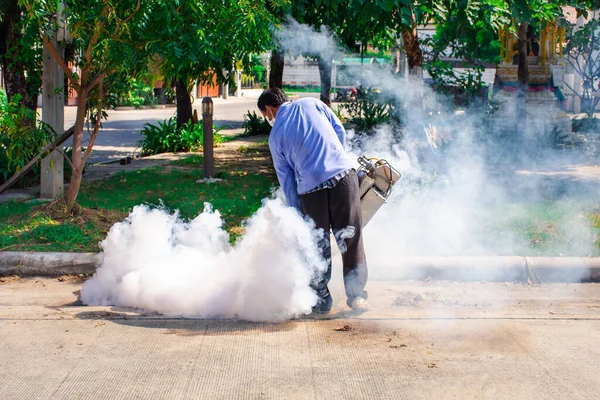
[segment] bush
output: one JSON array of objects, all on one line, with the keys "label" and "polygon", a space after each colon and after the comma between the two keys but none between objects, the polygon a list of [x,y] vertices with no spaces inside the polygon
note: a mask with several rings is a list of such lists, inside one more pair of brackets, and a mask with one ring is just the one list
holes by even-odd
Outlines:
[{"label": "bush", "polygon": [[[174,117],[157,123],[159,125],[146,124],[141,132],[144,138],[140,142],[142,156],[151,155],[168,152],[193,152],[202,150],[204,136],[202,120],[195,124],[187,123],[183,125],[180,129],[177,129],[176,118]],[[213,126],[213,143],[216,145],[222,142],[223,138],[217,133],[221,130],[218,126]]]},{"label": "bush", "polygon": [[257,115],[254,111],[248,111],[248,113],[244,115],[244,119],[243,126],[245,135],[269,135],[271,131],[271,127],[269,123],[262,117]]},{"label": "bush", "polygon": [[579,119],[572,119],[572,131],[580,133],[600,133],[600,119],[596,118],[583,118]]},{"label": "bush", "polygon": [[127,87],[118,102],[119,105],[124,106],[132,106],[136,108],[140,108],[146,105],[157,105],[157,100],[154,95],[153,88],[142,81],[131,77],[128,82]]},{"label": "bush", "polygon": [[432,61],[426,64],[426,69],[433,80],[433,88],[439,93],[448,96],[456,106],[468,106],[474,104],[480,104],[487,101],[489,89],[485,82],[482,79],[485,68],[481,65],[473,65],[467,68],[462,72],[458,72],[449,62],[439,61]]},{"label": "bush", "polygon": [[[27,164],[32,159],[50,142],[57,138],[56,132],[48,125],[37,120],[37,114],[32,110],[22,105],[20,95],[15,95],[9,102],[4,91],[0,89],[0,183],[4,182]],[[39,182],[40,172],[40,162],[20,181],[21,185],[29,185]]]},{"label": "bush", "polygon": [[356,127],[358,131],[362,132],[371,130],[376,126],[380,124],[390,122],[392,115],[392,109],[391,102],[383,97],[377,90],[371,89],[358,89],[356,100],[351,101],[340,106],[345,109],[348,115],[348,122]]}]

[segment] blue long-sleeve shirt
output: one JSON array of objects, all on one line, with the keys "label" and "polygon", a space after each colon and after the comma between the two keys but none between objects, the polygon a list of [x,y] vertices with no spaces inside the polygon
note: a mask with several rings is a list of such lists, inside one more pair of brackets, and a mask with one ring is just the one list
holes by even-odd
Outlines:
[{"label": "blue long-sleeve shirt", "polygon": [[279,181],[289,205],[300,210],[300,205],[298,195],[308,192],[339,173],[354,167],[354,161],[344,149],[346,133],[341,123],[329,107],[319,100],[312,98],[304,98],[293,102],[284,103],[279,107],[269,140],[269,145],[277,175]]}]

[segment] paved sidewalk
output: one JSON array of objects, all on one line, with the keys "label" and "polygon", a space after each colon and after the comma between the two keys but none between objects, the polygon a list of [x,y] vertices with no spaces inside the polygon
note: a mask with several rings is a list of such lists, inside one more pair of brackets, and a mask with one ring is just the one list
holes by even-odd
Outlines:
[{"label": "paved sidewalk", "polygon": [[591,284],[527,286],[516,284],[463,284],[448,282],[370,282],[372,310],[361,315],[352,315],[339,311],[330,320],[297,320],[277,324],[214,320],[195,320],[172,318],[115,307],[83,307],[77,303],[78,284],[43,279],[9,280],[0,283],[0,380],[3,399],[347,399],[596,399],[600,388],[597,373],[600,362],[600,349],[597,345],[600,334],[600,286]]}]

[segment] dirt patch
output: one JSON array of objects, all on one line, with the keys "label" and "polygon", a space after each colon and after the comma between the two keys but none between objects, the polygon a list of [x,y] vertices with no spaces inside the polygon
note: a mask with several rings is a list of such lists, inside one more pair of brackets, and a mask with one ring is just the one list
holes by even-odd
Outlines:
[{"label": "dirt patch", "polygon": [[274,175],[274,169],[268,145],[263,143],[267,137],[265,136],[255,136],[225,143],[220,147],[216,148],[214,152],[215,160],[215,168],[229,172],[239,171],[250,174],[259,174]]},{"label": "dirt patch", "polygon": [[91,276],[92,275],[86,274],[79,274],[75,275],[64,275],[57,278],[58,281],[61,282],[65,283],[78,284],[83,283],[88,280]]},{"label": "dirt patch", "polygon": [[6,276],[4,277],[0,277],[0,284],[6,284],[6,285],[10,284],[17,283],[23,279],[19,276]]},{"label": "dirt patch", "polygon": [[38,213],[42,213],[48,216],[58,222],[68,222],[75,225],[86,225],[92,223],[103,231],[107,231],[117,222],[123,221],[127,217],[128,213],[103,209],[85,208],[77,205],[73,213],[67,213],[67,207],[63,199],[39,206],[31,210],[32,214]]}]

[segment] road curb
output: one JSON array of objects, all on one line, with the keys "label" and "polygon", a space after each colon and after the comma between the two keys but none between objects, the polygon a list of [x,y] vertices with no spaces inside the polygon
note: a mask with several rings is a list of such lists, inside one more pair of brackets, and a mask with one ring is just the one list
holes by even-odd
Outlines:
[{"label": "road curb", "polygon": [[[483,281],[496,282],[500,281],[547,282],[600,282],[600,257],[539,257],[503,256],[501,257],[404,257],[390,261],[390,265],[378,265],[373,271],[373,278],[378,279],[409,280],[423,280],[427,279],[461,281]],[[66,274],[93,274],[101,259],[100,253],[22,252],[6,252],[0,252],[0,275],[43,276],[56,276]]]},{"label": "road curb", "polygon": [[0,275],[43,276],[54,276],[68,274],[91,274],[95,272],[97,266],[100,261],[100,257],[99,253],[72,253],[50,252],[0,252]]},{"label": "road curb", "polygon": [[389,280],[424,280],[428,279],[473,282],[500,282],[505,281],[538,282],[600,282],[600,257],[535,257],[513,256],[500,256],[496,257],[404,257],[388,261],[387,266],[379,262],[371,275],[374,279]]}]

